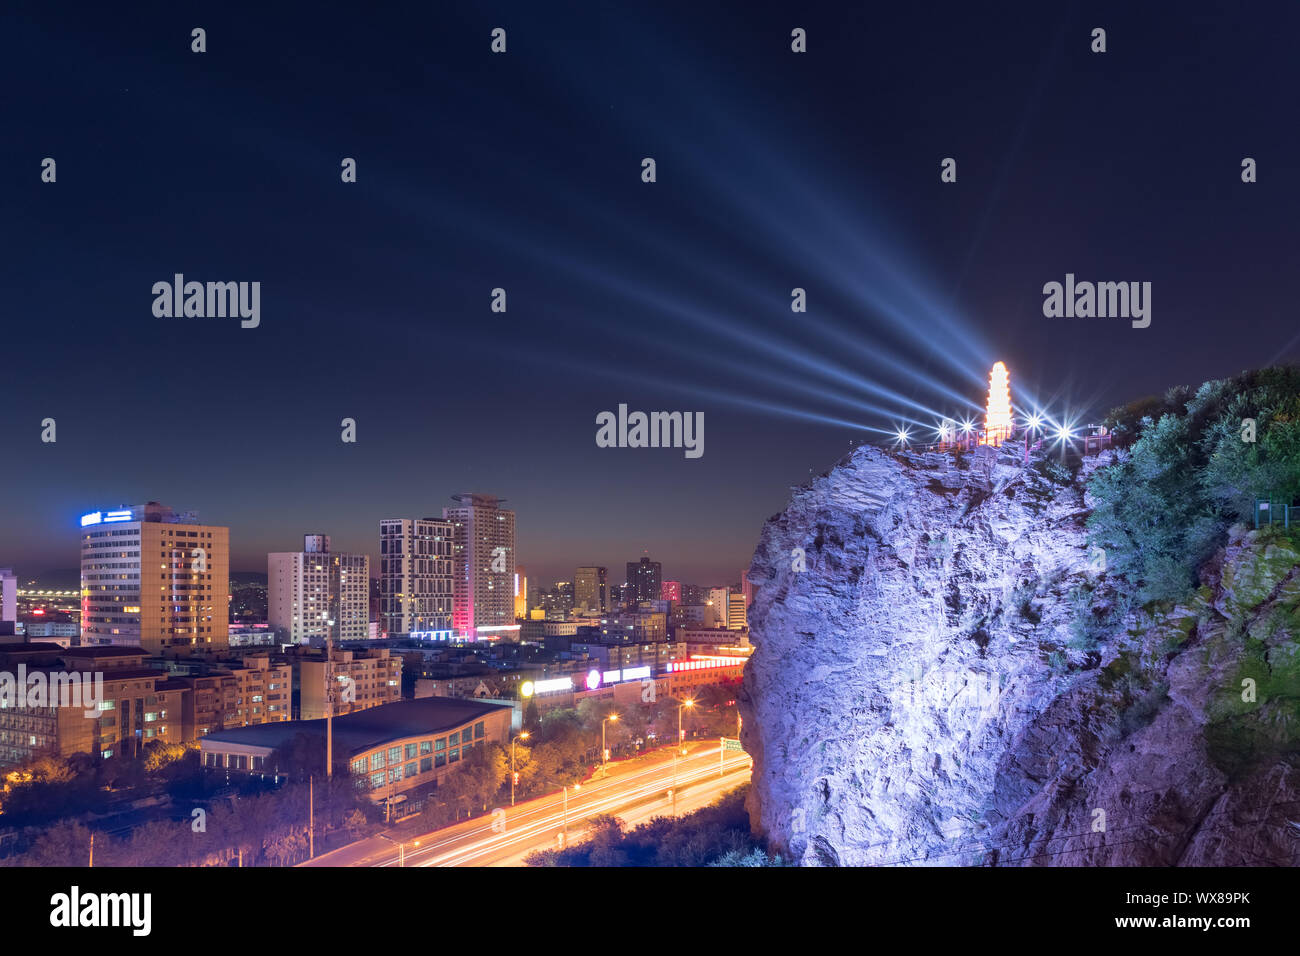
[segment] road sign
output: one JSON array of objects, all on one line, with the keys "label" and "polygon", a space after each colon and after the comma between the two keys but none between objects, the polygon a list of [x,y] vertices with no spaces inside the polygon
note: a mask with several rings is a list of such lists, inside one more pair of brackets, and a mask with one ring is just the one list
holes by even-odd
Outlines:
[{"label": "road sign", "polygon": [[722,737],[721,742],[723,752],[739,752],[743,753],[744,749],[739,739],[728,738]]}]

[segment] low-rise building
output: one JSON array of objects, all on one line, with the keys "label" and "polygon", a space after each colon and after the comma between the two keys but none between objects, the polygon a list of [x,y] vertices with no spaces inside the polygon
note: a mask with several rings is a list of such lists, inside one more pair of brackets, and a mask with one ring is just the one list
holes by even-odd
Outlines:
[{"label": "low-rise building", "polygon": [[392,654],[388,648],[333,649],[324,653],[298,656],[295,661],[299,694],[299,716],[303,721],[321,718],[327,715],[331,690],[333,691],[335,716],[394,702],[401,699],[402,657]]},{"label": "low-rise building", "polygon": [[[179,742],[184,739],[182,717],[186,686],[166,674],[144,666],[145,651],[139,648],[104,646],[57,649],[57,655],[31,645],[15,653],[22,656],[15,664],[13,654],[0,655],[0,668],[8,683],[7,693],[25,695],[0,708],[0,768],[21,765],[41,756],[68,756],[79,752],[106,757],[137,754],[151,741]],[[44,688],[37,706],[30,701],[43,681]]]},{"label": "low-rise building", "polygon": [[187,740],[198,739],[216,730],[285,721],[292,719],[292,665],[285,659],[273,659],[269,654],[248,654],[238,661],[216,662],[203,673],[178,678],[191,690],[184,703],[184,733]]},{"label": "low-rise building", "polygon": [[[375,707],[334,719],[332,731],[337,762],[345,761],[357,782],[376,802],[425,787],[434,788],[474,750],[492,742],[508,746],[512,707],[456,698],[432,697]],[[325,720],[309,720],[215,732],[201,740],[201,762],[208,771],[225,775],[240,774],[278,775],[282,771],[275,753],[301,734],[325,739]]]}]

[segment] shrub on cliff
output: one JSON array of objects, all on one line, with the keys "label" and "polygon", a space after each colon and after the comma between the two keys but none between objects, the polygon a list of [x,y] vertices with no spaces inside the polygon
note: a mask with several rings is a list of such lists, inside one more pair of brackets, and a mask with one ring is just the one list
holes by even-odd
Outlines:
[{"label": "shrub on cliff", "polygon": [[[1131,405],[1111,413],[1109,420],[1123,425],[1137,437],[1116,463],[1096,471],[1088,485],[1096,506],[1088,521],[1090,544],[1105,549],[1107,571],[1132,585],[1141,601],[1178,600],[1194,585],[1197,568],[1223,543],[1228,526],[1234,521],[1253,522],[1254,499],[1263,497],[1290,504],[1300,499],[1300,367],[1279,367],[1244,373],[1236,378],[1206,382],[1178,408],[1187,391],[1171,390],[1163,402]],[[1133,423],[1133,407],[1164,409],[1157,419],[1149,414]]]}]

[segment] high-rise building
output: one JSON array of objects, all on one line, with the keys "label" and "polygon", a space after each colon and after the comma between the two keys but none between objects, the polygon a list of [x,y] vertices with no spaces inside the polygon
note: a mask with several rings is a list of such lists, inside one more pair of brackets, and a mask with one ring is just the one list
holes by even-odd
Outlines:
[{"label": "high-rise building", "polygon": [[561,619],[566,618],[575,609],[575,585],[571,582],[557,582],[556,586],[542,592],[540,600],[540,607],[549,614],[553,612]]},{"label": "high-rise building", "polygon": [[580,567],[576,569],[574,583],[574,600],[576,609],[599,613],[605,613],[610,609],[609,596],[608,575],[606,567]]},{"label": "high-rise building", "polygon": [[369,555],[330,551],[330,537],[320,534],[304,535],[304,549],[300,552],[268,553],[268,622],[281,639],[294,643],[321,645],[327,640],[363,640],[369,637]]},{"label": "high-rise building", "polygon": [[681,603],[687,605],[706,605],[709,599],[709,588],[693,585],[683,584]]},{"label": "high-rise building", "polygon": [[452,634],[453,580],[453,528],[451,522],[436,518],[417,519],[386,519],[380,522],[380,620],[384,631],[391,636],[409,635],[424,639],[447,640]]},{"label": "high-rise building", "polygon": [[645,600],[659,600],[661,596],[661,584],[662,566],[660,562],[653,562],[647,557],[642,557],[639,562],[627,562],[627,583],[631,586],[634,599],[633,603]]},{"label": "high-rise building", "polygon": [[753,587],[748,578],[748,569],[742,571],[741,580],[741,587],[744,599],[746,610],[753,603]]},{"label": "high-rise building", "polygon": [[515,624],[513,579],[515,566],[515,512],[499,508],[503,499],[483,494],[463,494],[452,496],[460,505],[443,509],[443,518],[452,522],[454,575],[453,596],[453,627],[459,637],[496,639],[517,632],[519,626]]},{"label": "high-rise building", "polygon": [[179,513],[154,501],[144,505],[85,514],[81,519],[81,643],[138,646],[153,654],[226,649],[229,607],[229,528],[199,524],[194,513]]},{"label": "high-rise building", "polygon": [[682,586],[680,582],[674,581],[663,581],[661,587],[661,599],[681,603],[682,601]]},{"label": "high-rise building", "polygon": [[741,630],[747,628],[747,608],[744,593],[738,592],[730,592],[728,598],[726,627],[730,630]]},{"label": "high-rise building", "polygon": [[712,608],[716,627],[727,628],[729,613],[729,588],[709,588],[707,605]]},{"label": "high-rise building", "polygon": [[4,622],[13,623],[17,622],[17,580],[16,576],[11,568],[0,568],[0,623]]},{"label": "high-rise building", "polygon": [[527,620],[529,608],[528,591],[528,581],[525,569],[521,566],[516,566],[514,574],[514,613],[516,620]]}]

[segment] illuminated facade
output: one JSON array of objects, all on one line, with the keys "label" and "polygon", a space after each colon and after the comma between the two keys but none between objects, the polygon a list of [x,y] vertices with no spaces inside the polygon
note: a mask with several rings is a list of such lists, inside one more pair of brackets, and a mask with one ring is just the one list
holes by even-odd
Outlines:
[{"label": "illuminated facade", "polygon": [[384,519],[380,528],[380,620],[383,630],[390,635],[415,635],[444,640],[451,636],[453,589],[453,527],[451,522],[435,518],[418,519]]},{"label": "illuminated facade", "polygon": [[138,646],[153,654],[226,649],[229,607],[229,529],[198,524],[193,513],[177,513],[156,501],[134,507],[88,513],[81,518],[81,632],[83,644]]},{"label": "illuminated facade", "polygon": [[516,620],[528,619],[528,582],[525,569],[521,566],[516,566],[514,574],[514,612]]},{"label": "illuminated facade", "polygon": [[453,496],[460,506],[443,509],[443,517],[452,524],[453,591],[452,624],[457,636],[494,639],[517,634],[514,610],[515,532],[515,512],[500,508],[501,499],[491,495],[465,494]]},{"label": "illuminated facade", "polygon": [[727,607],[727,630],[742,630],[748,628],[747,615],[747,607],[743,592],[729,592]]},{"label": "illuminated facade", "polygon": [[268,622],[280,637],[294,643],[322,643],[326,640],[363,640],[369,637],[369,557],[365,555],[330,551],[328,535],[310,534],[305,536],[303,552],[268,553]]},{"label": "illuminated facade", "polygon": [[[346,763],[356,781],[376,803],[409,791],[430,789],[442,783],[475,749],[494,743],[507,747],[510,738],[511,707],[444,697],[402,701],[349,714],[333,720],[333,742],[337,759]],[[317,719],[218,731],[201,739],[201,765],[209,772],[228,779],[236,775],[273,775],[279,772],[275,756],[300,734],[323,740],[326,734],[325,721]]]}]

